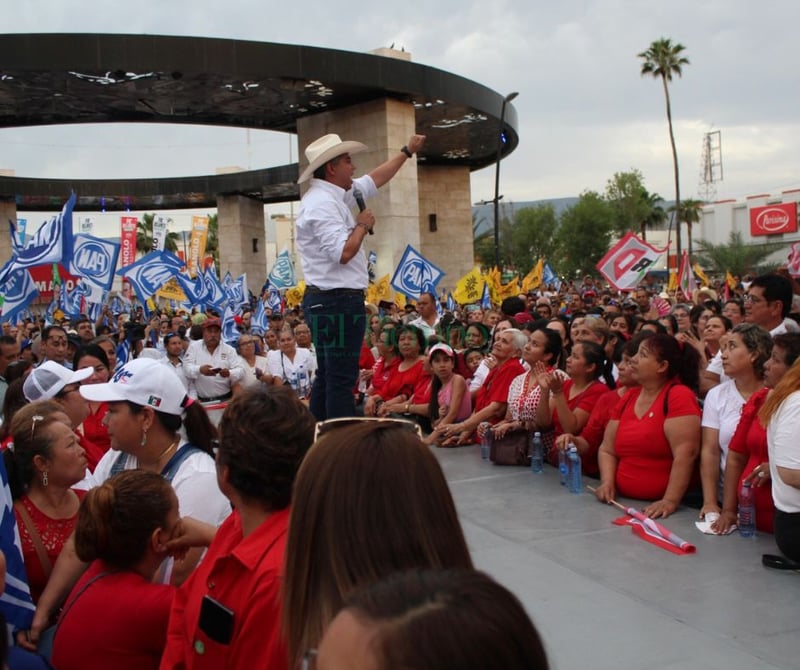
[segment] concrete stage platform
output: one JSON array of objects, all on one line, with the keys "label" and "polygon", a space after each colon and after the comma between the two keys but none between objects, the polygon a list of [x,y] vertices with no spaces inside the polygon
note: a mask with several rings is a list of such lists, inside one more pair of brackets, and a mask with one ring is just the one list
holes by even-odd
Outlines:
[{"label": "concrete stage platform", "polygon": [[760,534],[755,538],[705,536],[695,528],[696,510],[682,508],[663,523],[671,530],[697,547],[696,555],[674,555],[635,536],[629,528],[611,525],[622,512],[598,502],[590,493],[571,495],[560,485],[558,471],[547,465],[543,474],[533,475],[528,468],[499,467],[481,460],[477,445],[458,449],[435,449],[449,482],[476,566],[492,575],[520,598],[542,634],[553,669],[631,670],[642,669],[741,670],[759,668],[800,669],[800,574],[770,570],[761,566],[762,553],[778,553],[772,535]]}]

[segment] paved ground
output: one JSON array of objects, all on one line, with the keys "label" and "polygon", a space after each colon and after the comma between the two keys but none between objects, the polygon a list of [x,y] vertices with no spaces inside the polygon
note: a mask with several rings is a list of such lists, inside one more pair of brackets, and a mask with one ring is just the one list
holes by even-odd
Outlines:
[{"label": "paved ground", "polygon": [[740,670],[758,668],[800,669],[800,574],[768,570],[760,565],[761,553],[777,553],[772,536],[762,534],[754,538],[704,536],[694,526],[697,510],[682,509],[664,522],[671,530],[697,546],[696,555],[678,556],[647,543],[627,529],[610,523],[620,515],[617,509],[597,502],[591,494],[571,495],[560,485],[557,470],[546,466],[544,474],[534,475],[526,468],[498,467],[480,460],[478,446],[435,450],[448,479],[476,565],[510,588],[523,602],[543,636],[553,669],[631,670],[640,669]]}]

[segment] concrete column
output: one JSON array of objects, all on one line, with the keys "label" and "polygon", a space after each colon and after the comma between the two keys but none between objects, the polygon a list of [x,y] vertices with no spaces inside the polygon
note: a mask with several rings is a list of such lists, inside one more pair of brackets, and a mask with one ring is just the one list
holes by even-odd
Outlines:
[{"label": "concrete column", "polygon": [[[356,176],[361,176],[397,154],[415,131],[415,112],[412,104],[389,99],[381,99],[358,105],[298,119],[298,140],[301,172],[307,164],[304,151],[311,142],[328,133],[336,133],[344,140],[361,141],[369,147],[368,151],[354,156],[354,162],[357,167]],[[380,189],[378,195],[366,204],[376,215],[375,235],[367,237],[365,244],[366,251],[374,250],[378,257],[376,273],[378,277],[394,271],[408,243],[420,250],[420,216],[417,167],[415,158],[407,161],[394,178]]]},{"label": "concrete column", "polygon": [[11,220],[16,223],[17,217],[17,212],[16,205],[14,200],[6,200],[0,199],[0,232],[0,261],[0,266],[4,265],[11,257],[12,253],[11,241],[8,232],[8,221]]},{"label": "concrete column", "polygon": [[446,273],[437,288],[453,290],[458,279],[472,269],[474,262],[470,175],[468,167],[420,166],[418,172],[421,253]]},{"label": "concrete column", "polygon": [[221,267],[217,269],[223,274],[228,270],[235,278],[246,271],[248,287],[254,294],[258,295],[267,275],[266,263],[264,206],[260,201],[237,195],[219,195],[217,199],[219,251]]}]

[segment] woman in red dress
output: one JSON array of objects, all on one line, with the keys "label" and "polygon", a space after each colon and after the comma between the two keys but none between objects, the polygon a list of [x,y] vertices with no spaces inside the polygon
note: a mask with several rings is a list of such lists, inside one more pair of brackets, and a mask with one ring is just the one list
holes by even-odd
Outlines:
[{"label": "woman in red dress", "polygon": [[[81,443],[86,451],[89,470],[93,472],[97,464],[102,457],[110,448],[110,438],[105,423],[105,419],[108,409],[108,402],[87,402],[89,409],[89,414],[78,429],[79,434],[82,438]],[[92,368],[93,372],[82,384],[99,384],[108,382],[110,375],[110,364],[104,350],[97,345],[87,345],[78,351],[74,359],[73,370],[79,370],[85,368]]]},{"label": "woman in red dress", "polygon": [[681,345],[673,336],[657,333],[641,343],[632,363],[634,376],[641,386],[629,390],[614,409],[598,454],[601,483],[595,494],[601,502],[610,502],[617,494],[631,498],[655,501],[644,507],[644,513],[652,518],[665,517],[676,511],[690,484],[699,450],[701,433],[700,410],[696,397],[699,355],[694,347]]}]

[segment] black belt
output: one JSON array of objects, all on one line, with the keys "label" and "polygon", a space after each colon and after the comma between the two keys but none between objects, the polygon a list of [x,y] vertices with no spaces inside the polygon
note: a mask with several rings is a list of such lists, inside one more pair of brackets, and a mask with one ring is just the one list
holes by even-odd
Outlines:
[{"label": "black belt", "polygon": [[364,297],[364,290],[360,289],[337,288],[324,290],[312,285],[307,285],[305,289],[305,293],[331,295],[347,295]]},{"label": "black belt", "polygon": [[206,397],[198,396],[198,400],[205,403],[212,402],[220,402],[228,400],[232,398],[232,392],[228,392],[228,393],[221,396],[213,397]]}]

